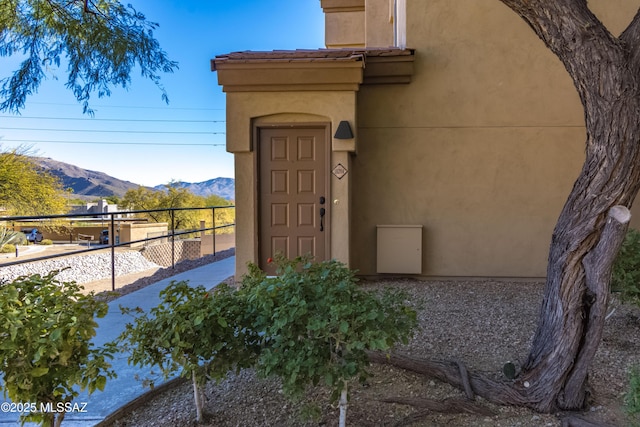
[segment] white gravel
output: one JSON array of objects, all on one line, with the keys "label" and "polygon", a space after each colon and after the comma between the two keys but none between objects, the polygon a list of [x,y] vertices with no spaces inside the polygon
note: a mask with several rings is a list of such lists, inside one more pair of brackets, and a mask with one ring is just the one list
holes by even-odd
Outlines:
[{"label": "white gravel", "polygon": [[[58,274],[57,279],[64,282],[74,281],[79,284],[110,278],[112,273],[111,254],[101,253],[52,259],[43,261],[5,267],[0,267],[0,281],[11,281],[20,276],[37,274],[45,275],[54,270],[63,270]],[[115,253],[115,273],[118,277],[124,275],[148,270],[161,266],[149,261],[136,251]]]}]

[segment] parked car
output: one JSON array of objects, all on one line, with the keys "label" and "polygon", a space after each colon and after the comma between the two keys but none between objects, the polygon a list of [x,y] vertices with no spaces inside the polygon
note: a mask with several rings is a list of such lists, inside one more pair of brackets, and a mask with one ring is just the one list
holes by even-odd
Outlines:
[{"label": "parked car", "polygon": [[43,240],[43,236],[41,232],[36,228],[31,228],[33,229],[23,229],[22,231],[25,235],[28,242],[35,243],[39,243]]},{"label": "parked car", "polygon": [[108,230],[102,230],[102,231],[99,236],[99,243],[104,245],[109,244],[109,241]]}]

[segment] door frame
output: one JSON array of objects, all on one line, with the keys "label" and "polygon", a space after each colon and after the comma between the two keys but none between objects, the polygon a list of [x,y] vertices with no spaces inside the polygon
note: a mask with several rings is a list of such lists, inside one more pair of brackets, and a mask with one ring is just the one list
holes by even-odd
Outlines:
[{"label": "door frame", "polygon": [[331,175],[332,154],[331,123],[327,122],[275,122],[273,123],[266,123],[254,124],[253,129],[253,142],[252,147],[254,154],[254,169],[256,172],[256,178],[254,182],[254,193],[256,197],[254,220],[254,224],[257,231],[255,239],[255,258],[259,267],[264,269],[266,261],[260,252],[262,234],[262,230],[260,224],[260,216],[262,212],[262,196],[260,193],[260,181],[262,178],[262,173],[260,165],[261,144],[260,143],[261,131],[264,129],[275,129],[279,128],[294,129],[308,129],[310,128],[323,130],[325,150],[324,181],[326,192],[326,202],[324,206],[326,210],[324,218],[324,244],[325,250],[324,259],[328,260],[331,259],[331,224],[332,210],[330,201],[332,200]]}]

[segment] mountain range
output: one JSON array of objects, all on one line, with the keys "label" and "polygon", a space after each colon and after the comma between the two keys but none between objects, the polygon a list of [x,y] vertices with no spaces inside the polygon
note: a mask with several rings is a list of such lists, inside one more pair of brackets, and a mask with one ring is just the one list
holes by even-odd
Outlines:
[{"label": "mountain range", "polygon": [[[180,181],[171,184],[181,188],[185,188],[192,193],[196,195],[203,196],[216,195],[228,200],[233,200],[235,197],[235,179],[220,177],[197,183],[184,182]],[[152,188],[159,190],[165,190],[165,185],[160,185]]]},{"label": "mountain range", "polygon": [[[60,179],[64,188],[72,189],[74,196],[85,199],[92,199],[114,195],[122,198],[128,190],[137,188],[142,185],[112,177],[102,172],[84,169],[74,165],[43,157],[34,157],[35,162],[50,173]],[[228,200],[233,200],[235,196],[235,179],[220,177],[197,183],[181,182],[173,183],[199,196],[217,195]],[[160,185],[150,189],[165,190],[165,185]]]}]

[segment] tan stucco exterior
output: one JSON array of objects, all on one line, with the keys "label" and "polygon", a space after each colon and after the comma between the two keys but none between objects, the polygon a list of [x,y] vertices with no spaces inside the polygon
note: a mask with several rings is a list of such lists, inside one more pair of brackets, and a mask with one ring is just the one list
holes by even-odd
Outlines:
[{"label": "tan stucco exterior", "polygon": [[[257,260],[257,179],[255,151],[252,146],[257,127],[275,124],[315,123],[327,125],[331,136],[341,120],[349,120],[355,134],[354,140],[332,140],[331,167],[341,162],[350,172],[341,180],[331,177],[331,255],[367,276],[376,274],[376,227],[381,224],[416,225],[423,228],[422,271],[423,276],[544,277],[547,253],[553,227],[582,164],[585,138],[583,111],[571,81],[562,65],[522,20],[498,0],[407,0],[406,41],[413,55],[405,56],[396,51],[368,56],[357,49],[388,47],[395,38],[388,0],[320,0],[326,19],[326,46],[356,49],[350,58],[307,58],[293,53],[289,61],[275,60],[275,56],[244,55],[217,58],[213,65],[227,94],[227,149],[236,155],[237,273],[242,275],[246,262]],[[640,0],[592,0],[588,5],[617,35],[640,7]]]}]

